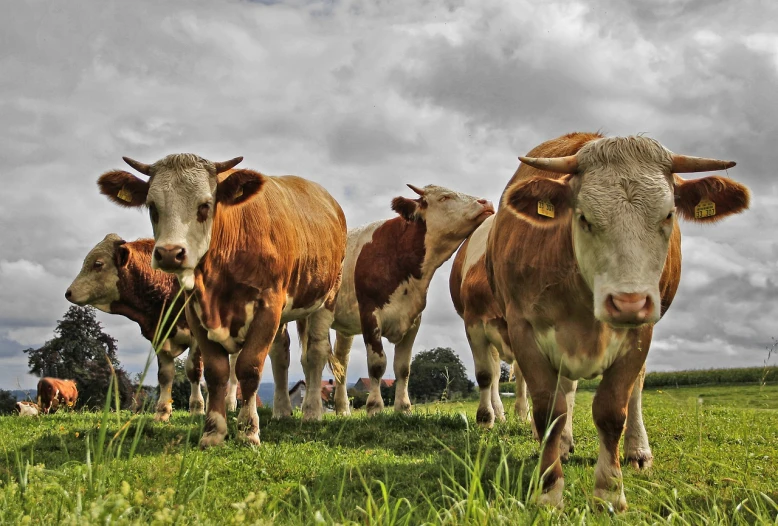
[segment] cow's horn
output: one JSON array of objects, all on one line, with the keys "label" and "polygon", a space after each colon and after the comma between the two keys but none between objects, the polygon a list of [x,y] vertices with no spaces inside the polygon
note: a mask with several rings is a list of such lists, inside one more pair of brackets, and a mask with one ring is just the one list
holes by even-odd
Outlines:
[{"label": "cow's horn", "polygon": [[683,173],[702,172],[726,169],[734,167],[737,163],[733,161],[726,161],[714,159],[672,154],[672,173]]},{"label": "cow's horn", "polygon": [[425,196],[425,191],[411,184],[407,184],[408,187],[420,196]]},{"label": "cow's horn", "polygon": [[227,161],[213,163],[216,168],[216,173],[218,174],[226,171],[232,168],[238,164],[243,160],[243,156],[239,156],[234,158]]},{"label": "cow's horn", "polygon": [[151,169],[152,169],[151,165],[145,164],[125,156],[121,158],[130,166],[140,173],[146,175],[151,175]]},{"label": "cow's horn", "polygon": [[576,173],[578,168],[578,162],[575,155],[563,157],[545,158],[519,157],[519,160],[523,163],[538,169],[559,173],[569,174]]}]

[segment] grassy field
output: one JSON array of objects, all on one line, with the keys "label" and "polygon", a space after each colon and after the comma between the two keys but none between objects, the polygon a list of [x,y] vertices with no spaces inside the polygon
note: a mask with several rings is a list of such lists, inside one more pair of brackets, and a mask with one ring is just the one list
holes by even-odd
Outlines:
[{"label": "grassy field", "polygon": [[580,392],[574,422],[576,449],[566,467],[565,512],[536,508],[529,497],[539,450],[527,425],[512,419],[486,432],[474,427],[475,402],[436,404],[417,407],[413,416],[383,415],[370,419],[358,414],[349,419],[327,416],[322,423],[302,423],[298,418],[271,422],[269,409],[260,411],[262,446],[252,448],[231,443],[205,452],[196,448],[201,422],[176,411],[170,424],[157,424],[130,414],[57,414],[42,418],[0,417],[0,521],[4,524],[128,524],[132,523],[267,524],[414,524],[645,523],[776,523],[778,513],[778,385],[647,389],[644,395],[645,419],[655,458],[653,471],[640,474],[625,466],[625,490],[630,510],[617,516],[601,509],[592,497],[597,440],[590,409],[593,392]]}]

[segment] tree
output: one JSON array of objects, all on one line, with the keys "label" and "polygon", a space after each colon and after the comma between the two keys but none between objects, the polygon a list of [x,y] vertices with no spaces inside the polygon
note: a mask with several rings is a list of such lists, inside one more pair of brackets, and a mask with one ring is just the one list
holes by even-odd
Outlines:
[{"label": "tree", "polygon": [[[173,408],[189,408],[189,399],[191,392],[191,384],[186,374],[185,361],[180,359],[175,359],[175,372],[172,390]],[[159,397],[159,387],[157,387],[156,392],[157,400]]]},{"label": "tree", "polygon": [[500,373],[499,382],[502,383],[509,382],[511,375],[511,366],[504,362],[500,362]]},{"label": "tree", "polygon": [[409,383],[409,394],[415,401],[425,401],[441,399],[443,397],[450,400],[454,394],[465,394],[471,391],[475,385],[468,379],[464,365],[456,353],[451,348],[435,348],[420,352],[414,358],[411,365],[412,372]]},{"label": "tree", "polygon": [[11,392],[6,390],[0,389],[0,415],[12,414],[15,408],[16,400],[15,396]]},{"label": "tree", "polygon": [[30,373],[40,377],[46,376],[75,380],[79,390],[79,399],[76,406],[101,407],[107,394],[111,373],[110,361],[114,368],[119,388],[122,407],[128,405],[132,396],[131,383],[127,374],[120,366],[117,356],[117,343],[115,339],[103,331],[102,325],[96,320],[94,308],[90,307],[71,306],[57,325],[54,338],[48,341],[39,349],[28,348],[23,351],[27,354]]}]

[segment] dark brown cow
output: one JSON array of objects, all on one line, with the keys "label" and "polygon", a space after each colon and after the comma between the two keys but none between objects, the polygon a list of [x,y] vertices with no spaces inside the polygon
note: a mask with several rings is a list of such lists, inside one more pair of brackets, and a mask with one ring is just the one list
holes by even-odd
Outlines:
[{"label": "dark brown cow", "polygon": [[[71,302],[78,305],[91,305],[105,312],[122,315],[138,324],[144,337],[152,343],[157,325],[162,320],[163,310],[169,308],[180,288],[174,276],[151,268],[151,256],[154,245],[153,238],[127,242],[113,233],[108,235],[89,252],[84,260],[81,271],[67,290],[64,296]],[[160,394],[156,408],[155,420],[168,421],[172,411],[172,389],[175,373],[174,360],[191,346],[186,363],[187,376],[191,384],[189,407],[191,414],[204,414],[204,402],[200,387],[202,365],[199,353],[189,330],[185,316],[182,312],[171,328],[171,323],[182,308],[184,299],[182,294],[175,304],[167,324],[161,327],[160,334],[170,333],[157,355]]]},{"label": "dark brown cow", "polygon": [[[183,287],[193,295],[187,307],[187,318],[202,353],[209,398],[202,448],[222,443],[227,432],[224,398],[229,376],[229,354],[237,354],[236,373],[244,400],[238,418],[239,439],[259,444],[256,394],[266,356],[271,353],[277,396],[288,397],[286,380],[289,358],[286,323],[299,320],[307,385],[319,385],[325,363],[335,364],[329,340],[329,326],[310,316],[321,310],[332,310],[339,285],[346,242],[346,221],[340,206],[320,185],[295,176],[271,177],[249,170],[230,171],[242,158],[216,164],[192,154],[170,155],[150,166],[125,158],[136,170],[150,177],[148,183],[122,170],[105,173],[98,182],[102,192],[119,205],[134,207],[147,205],[156,241],[151,265],[176,274]],[[321,419],[322,409],[321,396],[308,392],[303,407],[303,419]]]},{"label": "dark brown cow", "polygon": [[487,242],[485,266],[490,287],[507,324],[507,337],[525,378],[533,404],[533,418],[538,430],[548,429],[549,437],[541,454],[540,472],[544,474],[540,503],[561,506],[564,482],[560,458],[560,442],[568,410],[567,399],[573,382],[558,382],[559,376],[572,380],[603,375],[593,402],[593,417],[600,438],[600,451],[595,472],[595,496],[621,511],[626,508],[619,457],[619,444],[627,417],[629,400],[645,361],[655,324],[670,305],[680,281],[681,248],[677,214],[687,220],[713,222],[748,208],[748,188],[720,175],[687,181],[674,174],[730,168],[736,163],[676,155],[647,137],[604,138],[596,134],[575,133],[544,143],[530,152],[506,187]]},{"label": "dark brown cow", "polygon": [[45,377],[40,379],[37,385],[37,405],[44,414],[57,411],[60,405],[63,404],[67,407],[72,408],[76,403],[78,396],[78,392],[76,384],[73,380],[63,380],[49,377]]}]

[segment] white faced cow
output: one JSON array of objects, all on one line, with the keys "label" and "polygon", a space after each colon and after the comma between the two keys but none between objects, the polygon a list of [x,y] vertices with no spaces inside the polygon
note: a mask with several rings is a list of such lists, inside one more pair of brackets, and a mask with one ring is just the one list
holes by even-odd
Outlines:
[{"label": "white faced cow", "polygon": [[[154,239],[144,239],[128,242],[113,233],[108,235],[86,255],[80,272],[65,293],[67,300],[77,305],[91,305],[105,312],[124,316],[138,324],[142,335],[151,342],[163,314],[163,309],[168,309],[180,288],[174,276],[151,268],[151,258],[154,245]],[[204,414],[204,401],[200,387],[202,365],[199,353],[183,313],[171,328],[174,315],[170,315],[168,325],[160,327],[160,334],[165,334],[170,330],[168,339],[163,342],[157,356],[160,393],[156,408],[155,420],[168,421],[172,412],[172,389],[175,373],[174,359],[190,348],[186,363],[186,372],[191,385],[189,407],[191,414]],[[180,297],[172,309],[172,314],[178,314],[183,306],[184,298]]]},{"label": "white faced cow", "polygon": [[[465,238],[494,211],[492,204],[485,200],[431,184],[422,189],[407,185],[420,196],[416,200],[397,196],[392,202],[392,209],[398,213],[397,217],[372,223],[349,231],[346,256],[343,267],[343,281],[332,316],[321,323],[329,323],[337,332],[335,354],[339,362],[346,367],[354,335],[362,334],[367,348],[368,368],[371,386],[366,408],[369,415],[382,411],[384,405],[379,389],[387,362],[382,343],[382,337],[395,344],[394,367],[396,378],[395,411],[408,412],[411,407],[408,391],[412,346],[420,325],[422,312],[426,305],[427,291],[434,273],[453,253]],[[335,393],[335,406],[337,414],[349,414],[349,408],[344,375],[337,383]],[[319,316],[325,317],[329,314],[323,311]]]},{"label": "white faced cow", "polygon": [[599,434],[600,448],[595,473],[595,496],[622,510],[626,508],[619,457],[619,443],[627,418],[629,400],[650,346],[653,328],[672,301],[680,279],[681,247],[677,214],[687,220],[711,223],[748,208],[748,188],[720,175],[686,181],[675,174],[731,168],[736,163],[675,155],[656,141],[645,137],[605,138],[596,134],[575,133],[544,143],[530,152],[506,187],[487,242],[485,264],[487,278],[500,311],[504,314],[511,348],[525,377],[533,405],[533,418],[539,431],[549,428],[549,436],[540,458],[540,472],[544,474],[540,503],[561,506],[564,482],[560,458],[560,439],[568,410],[566,399],[570,383],[557,381],[559,375],[570,380],[603,375],[593,402],[593,418]]},{"label": "white faced cow", "polygon": [[[228,171],[243,158],[215,164],[194,154],[175,154],[149,165],[125,158],[126,163],[151,178],[147,182],[123,171],[108,172],[99,178],[100,190],[117,204],[134,207],[147,206],[155,236],[152,266],[176,274],[191,297],[186,309],[187,319],[202,354],[209,397],[202,447],[220,444],[226,435],[225,393],[229,376],[229,355],[238,354],[235,366],[243,403],[238,418],[239,439],[258,445],[259,435],[256,394],[267,354],[271,352],[277,395],[288,397],[286,377],[289,362],[287,322],[297,320],[304,344],[302,360],[308,385],[320,385],[325,362],[336,366],[329,341],[329,327],[305,322],[311,314],[321,309],[332,310],[340,281],[346,242],[346,221],[340,206],[320,185],[295,176],[271,177],[249,170]],[[321,419],[322,396],[310,389],[303,404],[304,419]]]}]

